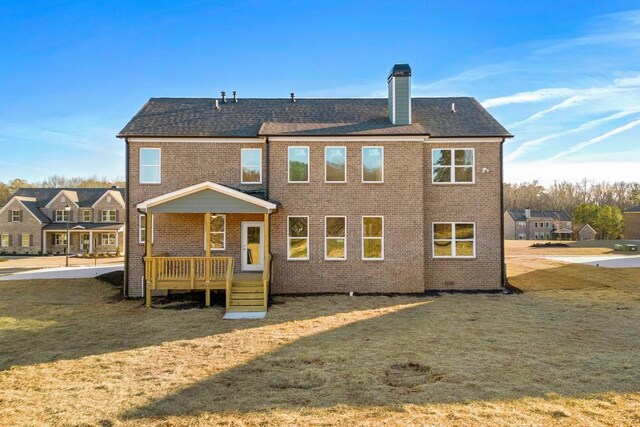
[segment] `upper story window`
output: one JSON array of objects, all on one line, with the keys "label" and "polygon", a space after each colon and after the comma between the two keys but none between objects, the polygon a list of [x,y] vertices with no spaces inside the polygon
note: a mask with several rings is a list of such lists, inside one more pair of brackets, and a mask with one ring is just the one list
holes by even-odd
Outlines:
[{"label": "upper story window", "polygon": [[102,222],[116,222],[116,210],[103,210],[101,214],[101,218]]},{"label": "upper story window", "polygon": [[308,183],[309,181],[309,147],[290,146],[292,147],[288,147],[288,180],[291,184],[293,182]]},{"label": "upper story window", "polygon": [[211,250],[225,250],[226,244],[226,215],[211,215],[211,223],[210,234]]},{"label": "upper story window", "polygon": [[362,147],[362,183],[382,183],[384,180],[384,148],[380,146],[375,147]]},{"label": "upper story window", "polygon": [[19,210],[13,210],[11,211],[10,220],[12,222],[20,222],[21,220],[21,211]]},{"label": "upper story window", "polygon": [[161,183],[161,148],[140,148],[140,171],[139,182],[144,184]]},{"label": "upper story window", "polygon": [[241,149],[241,184],[262,184],[262,149],[258,148],[252,148],[250,149]]},{"label": "upper story window", "polygon": [[525,228],[526,226],[526,222],[518,222],[517,224],[518,228]]},{"label": "upper story window", "polygon": [[538,228],[538,222],[535,222],[534,224],[534,228]]},{"label": "upper story window", "polygon": [[436,184],[449,183],[474,183],[474,149],[432,149],[432,182]]},{"label": "upper story window", "polygon": [[287,260],[309,260],[309,230],[308,226],[309,220],[309,216],[288,216],[288,222],[287,235],[288,247]]},{"label": "upper story window", "polygon": [[325,260],[346,260],[346,216],[325,216]]},{"label": "upper story window", "polygon": [[325,149],[325,182],[330,183],[346,183],[346,147],[328,146]]},{"label": "upper story window", "polygon": [[433,257],[438,258],[473,258],[475,255],[475,223],[433,223]]},{"label": "upper story window", "polygon": [[83,210],[82,211],[82,221],[85,222],[91,222],[91,210],[87,209]]},{"label": "upper story window", "polygon": [[548,222],[546,222],[545,225],[546,228],[550,228],[550,223]]},{"label": "upper story window", "polygon": [[54,218],[55,222],[65,222],[70,221],[70,211],[64,210],[65,209],[54,210]]}]

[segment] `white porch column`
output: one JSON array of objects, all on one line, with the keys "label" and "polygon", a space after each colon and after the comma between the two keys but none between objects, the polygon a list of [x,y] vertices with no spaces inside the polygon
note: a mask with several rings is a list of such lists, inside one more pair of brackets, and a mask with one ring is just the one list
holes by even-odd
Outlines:
[{"label": "white porch column", "polygon": [[116,252],[118,247],[119,241],[119,231],[116,231],[115,236],[115,242]]},{"label": "white porch column", "polygon": [[42,236],[42,251],[43,255],[46,254],[47,254],[47,232],[45,231],[43,231]]},{"label": "white porch column", "polygon": [[92,254],[93,252],[93,234],[91,230],[89,233],[89,241],[90,239],[89,246],[89,253]]}]

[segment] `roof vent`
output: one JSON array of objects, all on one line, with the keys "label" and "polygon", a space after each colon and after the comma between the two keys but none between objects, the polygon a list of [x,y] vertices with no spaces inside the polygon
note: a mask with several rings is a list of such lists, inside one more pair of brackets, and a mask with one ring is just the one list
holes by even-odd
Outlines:
[{"label": "roof vent", "polygon": [[233,102],[236,103],[238,102],[237,95],[237,91],[234,90],[232,93],[233,98]]},{"label": "roof vent", "polygon": [[214,107],[217,111],[219,108],[219,103],[217,99],[215,101],[215,105]]},{"label": "roof vent", "polygon": [[455,104],[456,103],[452,103],[451,106],[451,111],[452,113],[456,113]]},{"label": "roof vent", "polygon": [[221,97],[222,103],[226,104],[227,102],[226,97],[226,93],[225,91],[221,91]]},{"label": "roof vent", "polygon": [[295,94],[293,91],[290,95],[291,99],[291,102],[295,103],[296,101]]}]

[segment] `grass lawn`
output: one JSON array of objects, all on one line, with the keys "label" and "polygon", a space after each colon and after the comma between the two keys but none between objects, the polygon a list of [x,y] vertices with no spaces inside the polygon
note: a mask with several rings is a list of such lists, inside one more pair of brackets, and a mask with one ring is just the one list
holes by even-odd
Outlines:
[{"label": "grass lawn", "polygon": [[450,294],[416,297],[364,297],[330,296],[277,298],[265,321],[221,321],[222,308],[177,310],[171,309],[144,310],[140,301],[117,301],[115,288],[96,280],[0,283],[0,425],[9,425],[315,425],[422,425],[426,424],[569,425],[640,425],[640,269],[615,270],[532,259],[511,259],[508,268],[512,283],[526,292],[518,295],[482,294]]}]

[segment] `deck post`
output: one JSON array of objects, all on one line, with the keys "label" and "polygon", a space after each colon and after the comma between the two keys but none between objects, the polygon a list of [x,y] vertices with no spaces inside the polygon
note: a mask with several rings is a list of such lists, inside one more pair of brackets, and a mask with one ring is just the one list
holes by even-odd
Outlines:
[{"label": "deck post", "polygon": [[268,212],[264,214],[264,257],[263,262],[264,264],[263,269],[267,274],[263,281],[263,303],[266,311],[268,303],[268,286],[270,279],[271,269],[270,262],[271,257],[270,254],[270,216]]},{"label": "deck post", "polygon": [[211,292],[209,288],[208,287],[205,291],[205,303],[206,307],[209,307],[210,305],[210,294]]},{"label": "deck post", "polygon": [[[145,232],[145,254],[146,262],[151,263],[152,249],[152,214],[147,210],[145,217],[146,225]],[[151,307],[151,286],[152,277],[145,277],[146,303],[146,307],[149,308]],[[152,269],[145,269],[145,271],[150,271],[153,275]]]}]

